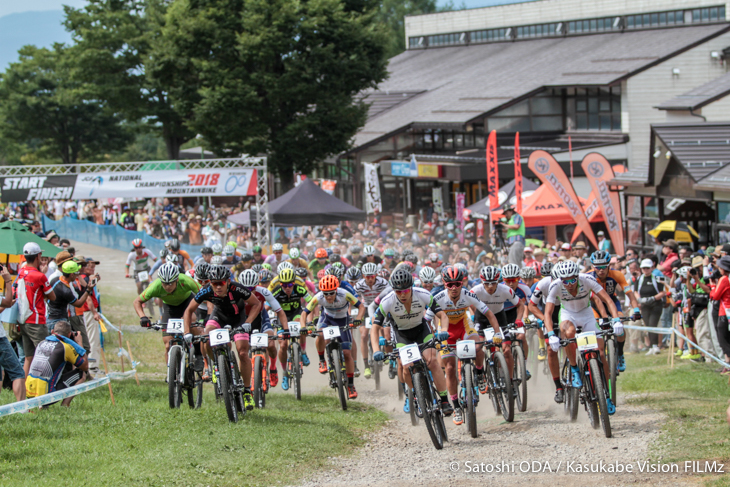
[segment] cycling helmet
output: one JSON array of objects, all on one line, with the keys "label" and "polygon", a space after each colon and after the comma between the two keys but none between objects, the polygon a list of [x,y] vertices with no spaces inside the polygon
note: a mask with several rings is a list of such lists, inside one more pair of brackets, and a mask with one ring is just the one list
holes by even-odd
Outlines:
[{"label": "cycling helmet", "polygon": [[363,251],[363,255],[366,256],[370,256],[375,255],[375,251],[376,252],[374,247],[370,245],[368,245],[364,247]]},{"label": "cycling helmet", "polygon": [[244,253],[241,258],[242,261],[245,262],[249,262],[253,260],[253,255],[249,253]]},{"label": "cycling helmet", "polygon": [[166,256],[168,252],[168,250],[167,249],[163,249],[159,251],[159,257],[162,259],[164,259]]},{"label": "cycling helmet", "polygon": [[362,250],[361,249],[359,246],[356,245],[351,247],[350,252],[353,254],[357,254],[361,253]]},{"label": "cycling helmet", "polygon": [[376,274],[381,277],[382,277],[387,280],[391,277],[391,275],[388,269],[383,268]]},{"label": "cycling helmet", "polygon": [[158,276],[161,281],[166,284],[172,283],[177,281],[179,276],[179,267],[173,263],[168,262],[160,267],[158,272]]},{"label": "cycling helmet", "polygon": [[445,284],[454,282],[458,282],[460,283],[464,280],[465,276],[462,270],[455,266],[449,265],[444,268],[441,273],[444,283]]},{"label": "cycling helmet", "polygon": [[165,248],[168,249],[170,248],[171,244],[171,240],[166,240],[164,244]]},{"label": "cycling helmet", "polygon": [[213,254],[213,250],[209,247],[206,246],[201,248],[201,254],[204,255]]},{"label": "cycling helmet", "polygon": [[255,253],[261,253],[262,251],[262,250],[261,246],[257,245],[253,247],[252,252]]},{"label": "cycling helmet", "polygon": [[434,269],[430,267],[424,267],[419,273],[420,281],[425,284],[433,283],[437,275]]},{"label": "cycling helmet", "polygon": [[356,281],[362,278],[362,274],[360,270],[356,267],[350,267],[352,268],[348,269],[345,276],[346,280],[351,281]]},{"label": "cycling helmet", "polygon": [[263,268],[259,273],[259,279],[260,283],[265,283],[269,282],[274,278],[273,274],[270,270]]},{"label": "cycling helmet", "polygon": [[367,263],[362,266],[361,271],[363,276],[370,276],[375,275],[378,273],[378,269],[376,264],[374,263]]},{"label": "cycling helmet", "polygon": [[318,248],[315,252],[315,258],[319,259],[320,258],[324,258],[326,259],[328,255],[327,256],[327,251],[323,248]]},{"label": "cycling helmet", "polygon": [[279,279],[281,283],[289,283],[294,282],[296,276],[295,275],[294,270],[289,268],[284,268],[286,269],[281,270],[279,274]]},{"label": "cycling helmet", "polygon": [[308,277],[308,273],[306,268],[302,267],[297,267],[295,270],[295,274],[299,277],[305,279]]},{"label": "cycling helmet", "polygon": [[340,255],[336,253],[332,253],[329,258],[331,263],[340,263],[341,256]]},{"label": "cycling helmet", "polygon": [[484,266],[480,272],[480,277],[482,281],[486,283],[490,282],[494,283],[499,281],[501,277],[501,268],[494,266]]},{"label": "cycling helmet", "polygon": [[209,268],[208,275],[210,280],[215,281],[219,281],[226,280],[230,279],[230,273],[228,268],[224,266],[220,265],[213,265]]},{"label": "cycling helmet", "polygon": [[611,257],[610,252],[603,250],[597,250],[591,254],[590,259],[591,263],[595,266],[602,266],[610,264]]},{"label": "cycling helmet", "polygon": [[390,278],[390,283],[391,287],[395,290],[403,290],[411,288],[413,285],[413,277],[411,273],[407,270],[403,268],[394,270]]},{"label": "cycling helmet", "polygon": [[529,266],[526,266],[521,270],[520,275],[522,279],[530,279],[535,278],[536,273],[534,268]]},{"label": "cycling helmet", "polygon": [[178,259],[178,257],[177,255],[173,253],[169,253],[166,257],[166,262],[173,263],[177,263]]},{"label": "cycling helmet", "polygon": [[467,277],[468,275],[468,269],[466,265],[462,263],[458,263],[453,265],[460,270],[464,273],[464,277]]},{"label": "cycling helmet", "polygon": [[171,240],[170,241],[170,249],[174,251],[179,251],[180,249],[180,244],[178,240],[179,239],[173,239]]},{"label": "cycling helmet", "polygon": [[213,265],[221,265],[223,262],[223,257],[219,255],[214,255],[211,259],[210,264]]},{"label": "cycling helmet", "polygon": [[238,244],[234,241],[228,241],[226,244],[226,245],[231,246],[235,249],[237,249]]},{"label": "cycling helmet", "polygon": [[541,267],[540,272],[542,277],[552,276],[551,275],[554,266],[551,262],[545,262]]},{"label": "cycling helmet", "polygon": [[297,259],[300,257],[300,253],[299,249],[295,248],[291,248],[289,252],[289,257],[292,259]]},{"label": "cycling helmet", "polygon": [[204,281],[209,279],[208,274],[209,276],[210,265],[206,262],[201,262],[195,266],[195,277],[200,281]]},{"label": "cycling helmet", "polygon": [[273,269],[273,267],[268,263],[264,263],[263,265],[262,263],[262,268],[267,270],[272,271]]},{"label": "cycling helmet", "polygon": [[326,274],[326,273],[325,269],[320,269],[317,274],[317,276],[316,276],[318,280],[323,278]]},{"label": "cycling helmet", "polygon": [[217,243],[212,246],[212,250],[215,255],[219,255],[222,253],[223,249],[222,245],[218,243]]},{"label": "cycling helmet", "polygon": [[571,260],[560,261],[555,267],[554,270],[555,276],[559,279],[565,279],[573,277],[578,276],[579,272],[579,268],[577,264]]},{"label": "cycling helmet", "polygon": [[226,245],[223,250],[223,253],[226,257],[235,255],[235,248],[229,245]]},{"label": "cycling helmet", "polygon": [[404,257],[404,261],[412,263],[414,267],[416,266],[418,262],[418,258],[416,254],[412,253]]},{"label": "cycling helmet", "polygon": [[272,247],[272,251],[275,252],[279,251],[283,252],[283,245],[279,243],[275,243]]},{"label": "cycling helmet", "polygon": [[439,257],[438,253],[434,252],[433,252],[428,255],[428,260],[429,258],[430,262],[435,263],[439,261]]},{"label": "cycling helmet", "polygon": [[246,287],[256,287],[259,283],[259,275],[255,270],[249,269],[244,271],[239,275],[238,280],[239,283]]},{"label": "cycling helmet", "polygon": [[284,262],[280,263],[277,268],[277,272],[280,274],[283,270],[288,269],[293,270],[294,268],[293,264],[289,263],[291,262]]},{"label": "cycling helmet", "polygon": [[387,248],[383,253],[384,256],[389,257],[394,257],[396,253],[395,254],[395,250],[391,248]]},{"label": "cycling helmet", "polygon": [[133,239],[132,242],[131,242],[134,248],[142,248],[143,246],[143,244],[141,239],[137,238],[138,239]]},{"label": "cycling helmet", "polygon": [[340,283],[338,278],[333,275],[325,275],[318,283],[320,291],[325,292],[329,292],[336,291],[339,287]]},{"label": "cycling helmet", "polygon": [[255,264],[250,268],[258,273],[262,270],[263,270],[263,266],[260,264]]},{"label": "cycling helmet", "polygon": [[520,267],[515,264],[508,264],[503,266],[501,272],[503,279],[516,278],[520,278]]}]

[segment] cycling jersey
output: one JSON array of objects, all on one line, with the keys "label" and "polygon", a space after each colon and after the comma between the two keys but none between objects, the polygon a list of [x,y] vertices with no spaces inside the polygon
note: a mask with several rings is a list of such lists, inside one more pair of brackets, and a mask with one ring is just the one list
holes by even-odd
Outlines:
[{"label": "cycling jersey", "polygon": [[215,321],[224,325],[236,326],[245,321],[245,303],[251,296],[251,292],[237,282],[230,282],[228,286],[228,290],[224,296],[220,297],[215,294],[210,284],[202,288],[195,296],[195,301],[199,303],[206,301],[211,302],[215,307],[211,315],[211,319],[215,318]]},{"label": "cycling jersey", "polygon": [[376,276],[376,280],[372,287],[368,286],[364,278],[359,280],[355,285],[355,289],[366,305],[372,304],[376,297],[383,297],[392,290],[387,280],[379,276]]},{"label": "cycling jersey", "polygon": [[272,311],[277,312],[281,310],[282,308],[277,300],[269,289],[265,288],[261,286],[256,286],[254,293],[258,300],[262,302],[262,304],[268,304]]},{"label": "cycling jersey", "polygon": [[383,297],[373,319],[373,323],[382,326],[387,316],[390,318],[395,328],[399,330],[407,330],[415,328],[422,324],[425,318],[426,312],[436,314],[442,310],[434,298],[427,290],[413,286],[410,310],[405,305],[398,300],[395,292],[392,292]]},{"label": "cycling jersey", "polygon": [[[518,300],[523,300],[526,302],[531,296],[531,291],[529,287],[522,283],[518,283],[517,287],[514,291],[515,295],[517,296]],[[517,304],[509,300],[505,302],[505,308],[504,306],[505,311],[513,309],[517,307]]]},{"label": "cycling jersey", "polygon": [[[549,276],[544,277],[535,284],[534,287],[531,299],[531,302],[536,305],[542,310],[544,310],[544,306],[546,302],[549,292],[552,281],[552,278]],[[560,305],[560,300],[557,296],[555,303],[556,307]]]},{"label": "cycling jersey", "polygon": [[334,302],[328,302],[321,291],[317,293],[307,305],[307,312],[311,312],[315,309],[317,305],[321,305],[323,314],[333,318],[340,319],[348,317],[348,308],[350,304],[354,307],[359,307],[361,303],[356,297],[349,292],[341,288],[337,288]]},{"label": "cycling jersey", "polygon": [[130,252],[127,258],[126,264],[132,270],[136,273],[150,270],[150,262],[155,262],[156,260],[154,254],[150,250],[145,248],[146,249],[142,249],[142,255],[138,256],[135,250]]},{"label": "cycling jersey", "polygon": [[[59,389],[67,388],[65,384],[59,388],[59,383],[67,364],[79,367],[84,363],[86,351],[72,340],[68,338],[55,335],[50,335],[36,347],[26,383],[26,391],[27,397],[37,397]],[[80,373],[74,382],[77,382],[81,377]]]},{"label": "cycling jersey", "polygon": [[339,286],[340,288],[345,290],[350,293],[357,298],[359,298],[359,296],[355,289],[349,282],[345,281],[341,281]]},{"label": "cycling jersey", "polygon": [[[275,276],[270,283],[268,287],[269,290],[273,292],[273,291],[276,287],[280,285],[280,280],[278,276]],[[295,286],[306,286],[305,281],[299,277],[297,276],[296,275],[294,282]]]},{"label": "cycling jersey", "polygon": [[596,270],[586,273],[593,277],[599,283],[612,299],[616,299],[616,290],[623,289],[624,293],[632,289],[627,282],[625,277],[621,272],[614,270],[609,270],[605,281],[601,281],[596,274]]},{"label": "cycling jersey", "polygon": [[172,252],[175,253],[178,257],[178,261],[181,266],[183,266],[183,263],[187,261],[191,268],[194,264],[193,265],[193,261],[187,251],[183,250],[180,250],[176,252]]},{"label": "cycling jersey", "polygon": [[591,306],[590,299],[592,293],[598,293],[603,290],[600,284],[592,276],[582,273],[578,277],[578,288],[575,296],[568,292],[563,284],[562,280],[556,280],[551,283],[549,293],[546,302],[556,304],[559,297],[562,309],[572,312],[579,312]]},{"label": "cycling jersey", "polygon": [[280,258],[278,260],[276,254],[269,255],[265,260],[265,263],[272,265],[272,268],[276,271],[278,265],[285,261],[289,260],[289,258],[288,254],[282,253]]},{"label": "cycling jersey", "polygon": [[[188,298],[192,294],[197,293],[200,289],[200,285],[192,278],[186,274],[180,274],[178,278],[176,289],[171,293],[167,293],[163,287],[160,279],[155,279],[139,296],[142,303],[146,302],[153,298],[161,298],[164,304],[174,306],[178,306]],[[202,301],[197,302],[202,303]]]},{"label": "cycling jersey", "polygon": [[449,324],[458,324],[463,323],[471,306],[474,306],[477,310],[486,315],[491,309],[484,303],[472,292],[462,288],[460,295],[455,304],[449,295],[448,290],[445,290],[435,296],[434,299],[449,318]]},{"label": "cycling jersey", "polygon": [[300,314],[302,309],[301,302],[303,298],[307,304],[311,300],[311,296],[305,286],[295,285],[292,289],[291,295],[287,295],[283,288],[281,286],[277,286],[272,293],[274,297],[278,301],[287,317],[290,321]]},{"label": "cycling jersey", "polygon": [[325,268],[329,263],[328,259],[327,261],[326,259],[324,264],[320,264],[318,260],[319,259],[314,259],[309,263],[308,267],[309,269],[312,273],[314,280],[315,283],[319,281],[317,275],[319,271],[325,269]]},{"label": "cycling jersey", "polygon": [[495,315],[504,309],[505,302],[509,302],[516,306],[519,300],[514,291],[506,285],[499,283],[494,293],[490,294],[486,291],[485,286],[480,284],[472,289],[471,292],[475,294],[479,300],[486,304],[488,307]]}]

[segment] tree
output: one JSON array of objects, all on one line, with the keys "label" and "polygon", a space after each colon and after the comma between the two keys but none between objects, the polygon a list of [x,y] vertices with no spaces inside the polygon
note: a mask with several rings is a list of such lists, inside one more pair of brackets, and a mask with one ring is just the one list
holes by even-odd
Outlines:
[{"label": "tree", "polygon": [[164,139],[169,159],[177,159],[181,145],[197,135],[186,124],[192,113],[192,105],[196,102],[197,84],[196,74],[189,67],[184,59],[165,65],[166,70],[152,77],[150,67],[161,54],[159,40],[169,2],[165,0],[89,0],[87,5],[80,9],[65,7],[66,15],[65,26],[72,34],[75,45],[71,49],[75,67],[73,74],[74,78],[93,86],[95,95],[124,116],[128,122],[143,122],[141,128],[157,133]]},{"label": "tree", "polygon": [[[380,21],[386,26],[388,33],[388,41],[386,54],[389,59],[406,50],[405,27],[404,17],[408,15],[418,15],[428,13],[433,13],[439,11],[436,0],[382,0],[379,11]],[[446,10],[452,9],[452,2]]]},{"label": "tree", "polygon": [[354,134],[365,123],[368,107],[355,97],[363,90],[374,87],[386,77],[385,34],[377,21],[377,5],[369,0],[237,0],[179,0],[170,6],[162,37],[155,73],[163,73],[182,59],[188,60],[200,79],[199,99],[194,100],[194,116],[188,125],[203,136],[208,147],[219,153],[267,154],[270,166],[288,184],[296,171],[309,172],[315,163],[347,149]]},{"label": "tree", "polygon": [[122,149],[131,138],[121,126],[121,119],[101,102],[89,97],[87,87],[71,79],[66,48],[57,43],[53,49],[40,49],[33,46],[27,46],[21,49],[19,62],[11,64],[0,80],[0,118],[3,122],[0,129],[4,138],[23,144],[31,144],[39,146],[39,151],[60,159],[65,164],[75,164],[82,158],[91,158],[107,152]]}]

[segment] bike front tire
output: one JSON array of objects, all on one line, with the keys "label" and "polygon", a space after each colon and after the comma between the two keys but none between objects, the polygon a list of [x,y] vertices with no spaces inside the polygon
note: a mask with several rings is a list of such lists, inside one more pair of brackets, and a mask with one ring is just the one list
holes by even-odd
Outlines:
[{"label": "bike front tire", "polygon": [[417,400],[420,405],[429,435],[435,448],[439,450],[443,448],[443,439],[440,426],[436,417],[437,413],[434,411],[435,405],[430,393],[430,388],[423,372],[419,370],[412,375],[412,379]]},{"label": "bike front tire", "polygon": [[181,369],[182,351],[179,346],[173,346],[169,353],[168,380],[168,396],[170,408],[175,409],[179,408],[182,401],[182,373]]},{"label": "bike front tire", "polygon": [[226,356],[223,352],[217,355],[220,388],[228,418],[231,423],[236,423],[238,419],[238,414],[235,402],[230,365]]}]

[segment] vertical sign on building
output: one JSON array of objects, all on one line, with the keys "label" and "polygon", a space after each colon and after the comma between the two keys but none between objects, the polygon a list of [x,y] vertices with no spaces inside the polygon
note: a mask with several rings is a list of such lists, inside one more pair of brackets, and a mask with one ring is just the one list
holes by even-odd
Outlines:
[{"label": "vertical sign on building", "polygon": [[366,210],[368,214],[374,213],[375,210],[382,212],[382,207],[379,182],[377,167],[375,164],[367,163],[363,163],[366,194]]},{"label": "vertical sign on building", "polygon": [[618,192],[613,192],[609,190],[608,182],[614,178],[614,172],[611,166],[603,155],[596,153],[589,153],[583,159],[581,164],[596,197],[598,204],[601,209],[613,246],[618,255],[624,255],[624,236],[620,202],[619,196]]},{"label": "vertical sign on building", "polygon": [[465,205],[465,193],[455,193],[455,201],[457,221],[459,225],[460,230],[459,235],[459,240],[463,245],[464,241],[464,216],[463,216]]},{"label": "vertical sign on building", "polygon": [[523,182],[520,158],[519,137],[519,132],[517,132],[515,136],[515,151],[514,155],[515,173],[515,185],[516,207],[516,212],[521,215],[522,213],[522,202]]},{"label": "vertical sign on building", "polygon": [[442,197],[442,189],[440,186],[432,188],[432,198],[434,206],[434,212],[438,214],[440,219],[444,214],[443,202]]}]

